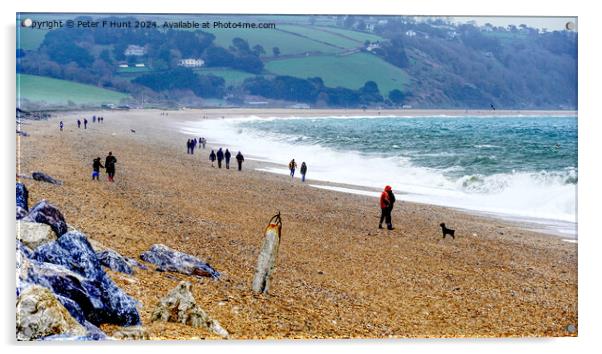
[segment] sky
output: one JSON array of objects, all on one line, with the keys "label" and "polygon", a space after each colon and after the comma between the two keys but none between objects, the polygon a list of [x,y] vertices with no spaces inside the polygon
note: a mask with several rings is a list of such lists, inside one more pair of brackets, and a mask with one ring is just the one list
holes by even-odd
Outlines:
[{"label": "sky", "polygon": [[545,28],[549,31],[560,30],[564,30],[567,22],[573,22],[575,25],[575,29],[577,29],[577,17],[452,17],[451,19],[455,22],[464,23],[473,20],[479,25],[483,25],[486,23],[490,23],[495,26],[500,26],[505,27],[512,24],[518,27],[520,24],[524,24],[530,27],[541,29]]}]

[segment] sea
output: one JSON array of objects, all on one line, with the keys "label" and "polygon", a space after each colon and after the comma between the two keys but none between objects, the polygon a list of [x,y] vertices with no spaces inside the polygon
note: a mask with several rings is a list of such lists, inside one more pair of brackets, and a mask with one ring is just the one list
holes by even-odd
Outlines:
[{"label": "sea", "polygon": [[[446,206],[528,223],[538,228],[577,239],[577,187],[578,183],[577,116],[462,116],[401,117],[393,116],[358,116],[352,117],[330,116],[311,118],[266,118],[250,117],[187,122],[182,128],[183,133],[206,137],[210,145],[228,147],[235,153],[240,150],[246,158],[266,162],[260,170],[285,175],[289,174],[287,166],[293,157],[299,166],[305,161],[308,167],[307,183],[315,187],[343,192],[377,196],[385,185],[391,185],[399,200]],[[349,185],[344,187],[330,185],[329,182]]]}]

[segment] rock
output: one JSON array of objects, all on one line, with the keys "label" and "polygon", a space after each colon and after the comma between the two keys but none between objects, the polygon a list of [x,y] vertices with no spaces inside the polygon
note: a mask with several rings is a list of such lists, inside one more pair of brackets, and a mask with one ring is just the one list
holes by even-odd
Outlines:
[{"label": "rock", "polygon": [[182,281],[163,298],[152,313],[151,320],[156,321],[174,322],[189,325],[196,328],[201,327],[205,328],[218,335],[225,338],[230,334],[220,325],[218,321],[210,318],[203,309],[198,306],[191,291],[191,282]]},{"label": "rock", "polygon": [[143,327],[137,326],[133,326],[131,327],[126,327],[113,333],[112,337],[116,339],[125,340],[149,340],[150,338],[148,333]]},{"label": "rock", "polygon": [[98,328],[89,322],[85,322],[83,325],[87,332],[85,335],[72,335],[66,334],[52,335],[44,338],[41,340],[48,341],[93,341],[106,340],[110,339],[107,335]]},{"label": "rock", "polygon": [[30,258],[33,256],[33,252],[30,248],[25,245],[19,240],[17,240],[16,243],[16,249],[22,252],[23,254],[26,258]]},{"label": "rock", "polygon": [[48,289],[41,286],[33,285],[20,294],[16,303],[16,332],[18,340],[32,340],[54,335],[84,336],[87,330],[71,316],[67,310]]},{"label": "rock", "polygon": [[17,206],[16,209],[16,220],[19,220],[27,216],[28,213],[27,210],[26,210],[19,206]]},{"label": "rock", "polygon": [[127,260],[128,264],[132,267],[137,267],[140,269],[144,270],[148,270],[148,267],[147,267],[143,264],[139,262],[134,259],[130,258],[127,258]]},{"label": "rock", "polygon": [[79,285],[73,281],[73,276],[68,277],[68,281],[62,282],[53,275],[39,281],[44,280],[57,293],[73,300],[79,304],[88,320],[94,324],[107,323],[122,325],[136,325],[140,323],[139,315],[136,307],[137,302],[122,291],[108,276],[101,267],[96,254],[85,236],[78,231],[71,231],[61,236],[57,240],[40,246],[34,253],[33,257],[36,261],[50,263],[61,266],[78,275],[82,279],[78,279]]},{"label": "rock", "polygon": [[54,206],[45,200],[42,200],[33,207],[25,218],[28,222],[29,221],[46,224],[50,226],[57,236],[60,236],[67,232],[67,225],[62,214],[59,209]]},{"label": "rock", "polygon": [[140,258],[145,261],[156,265],[162,270],[182,273],[188,275],[193,275],[203,277],[211,277],[214,279],[218,279],[221,274],[208,264],[192,256],[172,249],[162,244],[155,244],[151,246],[150,250],[141,254]]},{"label": "rock", "polygon": [[40,245],[56,240],[56,235],[51,228],[51,227],[46,224],[39,223],[35,223],[24,220],[16,221],[17,239],[19,240],[26,246],[32,249],[36,249]]},{"label": "rock", "polygon": [[33,172],[32,174],[32,178],[37,181],[40,181],[49,183],[57,185],[62,185],[62,181],[58,180],[57,180],[42,172]]},{"label": "rock", "polygon": [[28,209],[28,194],[29,194],[27,189],[23,183],[17,182],[16,185],[16,206],[23,208],[26,212]]},{"label": "rock", "polygon": [[102,265],[114,271],[129,274],[134,274],[132,269],[125,258],[115,251],[108,249],[97,253],[97,256],[101,264]]}]

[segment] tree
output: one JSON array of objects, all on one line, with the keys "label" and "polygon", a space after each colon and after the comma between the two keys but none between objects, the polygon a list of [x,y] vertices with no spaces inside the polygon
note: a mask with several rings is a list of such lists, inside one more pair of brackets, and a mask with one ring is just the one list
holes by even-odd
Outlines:
[{"label": "tree", "polygon": [[264,54],[265,54],[265,50],[264,50],[263,46],[262,46],[258,44],[258,45],[253,46],[253,53],[258,57]]},{"label": "tree", "polygon": [[402,91],[401,91],[398,89],[394,89],[389,92],[388,97],[392,103],[393,102],[394,104],[401,105],[402,104],[405,98],[405,96]]},{"label": "tree", "polygon": [[272,51],[274,57],[279,57],[280,55],[280,51],[279,47],[274,47],[273,46]]}]

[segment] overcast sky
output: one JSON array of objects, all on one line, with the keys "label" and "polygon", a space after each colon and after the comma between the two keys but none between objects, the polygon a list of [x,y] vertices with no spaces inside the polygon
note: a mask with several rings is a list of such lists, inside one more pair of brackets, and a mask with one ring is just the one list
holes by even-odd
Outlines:
[{"label": "overcast sky", "polygon": [[471,20],[476,21],[478,25],[483,25],[486,23],[490,23],[495,26],[500,26],[505,27],[512,24],[518,27],[520,24],[524,24],[530,27],[542,29],[545,28],[550,31],[565,29],[566,23],[572,21],[575,25],[575,29],[577,29],[577,18],[573,17],[453,17],[452,19],[456,22],[467,22]]}]

